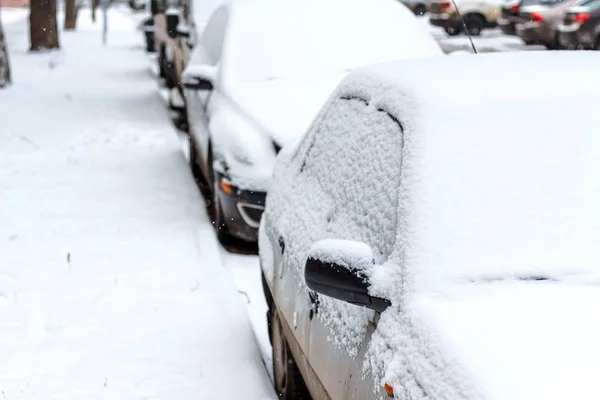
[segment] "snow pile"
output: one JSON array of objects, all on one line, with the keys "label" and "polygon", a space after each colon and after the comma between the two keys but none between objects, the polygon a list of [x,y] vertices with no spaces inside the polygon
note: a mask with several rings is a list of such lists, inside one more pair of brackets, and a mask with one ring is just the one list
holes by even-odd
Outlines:
[{"label": "snow pile", "polygon": [[27,54],[27,23],[7,25],[15,83],[9,90],[1,90],[0,165],[0,388],[2,398],[35,400],[74,399],[217,399],[222,398],[275,399],[242,303],[222,262],[215,235],[165,109],[156,94],[155,82],[145,69],[146,57],[139,49],[140,38],[127,14],[117,8],[108,10],[111,27],[107,46],[101,45],[101,22],[91,26],[89,9],[80,9],[77,32],[61,35],[62,52]]}]

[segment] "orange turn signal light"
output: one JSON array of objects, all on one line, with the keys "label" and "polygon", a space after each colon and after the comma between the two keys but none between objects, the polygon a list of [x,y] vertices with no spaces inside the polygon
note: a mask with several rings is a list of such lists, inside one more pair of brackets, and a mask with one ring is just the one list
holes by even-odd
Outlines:
[{"label": "orange turn signal light", "polygon": [[384,388],[389,397],[394,397],[394,388],[390,385],[387,382],[384,386]]},{"label": "orange turn signal light", "polygon": [[230,195],[233,193],[233,186],[227,181],[223,179],[220,181],[221,188],[225,194]]}]

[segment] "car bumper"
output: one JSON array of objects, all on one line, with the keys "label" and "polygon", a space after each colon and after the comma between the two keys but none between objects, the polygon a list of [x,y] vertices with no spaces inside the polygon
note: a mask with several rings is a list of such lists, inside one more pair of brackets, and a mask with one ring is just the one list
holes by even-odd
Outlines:
[{"label": "car bumper", "polygon": [[460,23],[460,19],[457,14],[430,14],[430,19],[429,17],[430,24],[436,26],[444,28],[453,27],[457,26]]},{"label": "car bumper", "polygon": [[523,41],[527,42],[552,43],[554,40],[554,36],[552,30],[545,24],[538,22],[527,22],[516,24],[515,28],[517,36],[519,36]]},{"label": "car bumper", "polygon": [[512,36],[516,35],[516,22],[508,19],[502,19],[502,18],[498,20],[498,25],[503,34],[508,35],[512,35]]},{"label": "car bumper", "polygon": [[584,32],[579,30],[579,26],[574,26],[570,25],[568,26],[559,26],[558,33],[558,39],[560,46],[566,49],[572,50],[573,49],[590,49],[594,47],[595,42],[595,38],[591,32]]},{"label": "car bumper", "polygon": [[[261,217],[265,207],[266,193],[240,189],[233,186],[231,193],[226,193],[220,185],[214,189],[218,192],[219,205],[222,215],[222,219],[227,231],[230,235],[248,242],[256,242],[258,239],[258,229]],[[223,176],[218,175],[218,182],[221,182]]]}]

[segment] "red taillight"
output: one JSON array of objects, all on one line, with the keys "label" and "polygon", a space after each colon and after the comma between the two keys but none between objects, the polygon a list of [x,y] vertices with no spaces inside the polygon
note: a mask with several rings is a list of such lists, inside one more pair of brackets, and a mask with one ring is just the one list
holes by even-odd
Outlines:
[{"label": "red taillight", "polygon": [[518,13],[520,8],[520,5],[518,4],[511,6],[511,11],[514,13]]},{"label": "red taillight", "polygon": [[531,12],[530,16],[530,20],[533,22],[543,22],[544,18],[543,19],[542,15],[537,12]]},{"label": "red taillight", "polygon": [[445,3],[441,3],[441,6],[444,8],[449,8],[451,6],[451,2],[443,2]]},{"label": "red taillight", "polygon": [[590,14],[586,13],[578,13],[575,18],[575,22],[583,23],[587,21],[591,18]]}]

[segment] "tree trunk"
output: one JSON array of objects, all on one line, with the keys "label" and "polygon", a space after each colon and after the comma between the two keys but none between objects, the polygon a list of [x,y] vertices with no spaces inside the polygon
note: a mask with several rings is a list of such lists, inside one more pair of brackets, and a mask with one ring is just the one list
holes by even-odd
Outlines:
[{"label": "tree trunk", "polygon": [[7,47],[3,29],[1,21],[0,22],[0,88],[3,88],[11,83],[11,79],[10,66]]},{"label": "tree trunk", "polygon": [[31,46],[30,51],[39,51],[45,49],[56,49],[60,47],[59,42],[56,14],[57,7],[56,0],[31,0],[30,7],[30,36]]},{"label": "tree trunk", "polygon": [[92,20],[95,24],[96,20],[96,9],[98,8],[99,4],[99,0],[92,0]]},{"label": "tree trunk", "polygon": [[64,30],[75,30],[76,26],[77,12],[76,0],[65,0],[65,13]]}]

